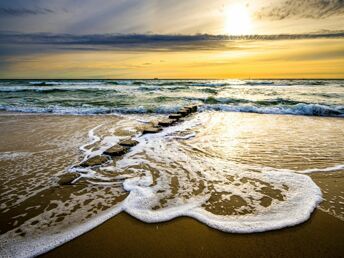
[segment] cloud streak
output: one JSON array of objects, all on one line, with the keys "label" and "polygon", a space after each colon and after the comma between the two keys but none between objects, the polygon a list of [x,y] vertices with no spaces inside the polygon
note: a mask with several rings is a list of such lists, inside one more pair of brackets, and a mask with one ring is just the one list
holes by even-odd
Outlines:
[{"label": "cloud streak", "polygon": [[256,16],[261,19],[280,20],[291,18],[301,18],[320,19],[327,18],[331,16],[342,15],[344,14],[344,0],[282,0],[284,1],[272,5],[267,7],[263,7],[260,11],[256,13]]},{"label": "cloud streak", "polygon": [[0,33],[0,44],[5,45],[15,45],[19,46],[38,45],[48,45],[66,49],[68,48],[76,50],[105,50],[109,49],[116,50],[148,50],[157,51],[190,50],[208,50],[222,48],[237,48],[237,44],[231,44],[232,42],[241,41],[264,41],[287,40],[293,40],[329,38],[344,38],[344,31],[331,31],[322,33],[298,34],[261,35],[247,35],[239,36],[217,35],[202,34],[190,35],[167,35],[145,34],[103,34],[83,35],[61,34],[39,33],[24,34],[18,33],[4,32]]},{"label": "cloud streak", "polygon": [[55,13],[52,9],[46,8],[37,8],[33,9],[25,8],[0,8],[0,15],[7,16],[23,16],[38,15],[51,14]]}]

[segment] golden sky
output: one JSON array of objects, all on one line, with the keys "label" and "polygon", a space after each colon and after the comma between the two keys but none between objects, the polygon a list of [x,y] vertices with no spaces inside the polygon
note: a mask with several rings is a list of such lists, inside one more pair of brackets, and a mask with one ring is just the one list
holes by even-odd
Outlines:
[{"label": "golden sky", "polygon": [[0,78],[188,78],[344,78],[344,1],[301,0],[297,1],[278,0],[274,1],[234,1],[216,0],[211,2],[203,0],[177,1],[137,1],[133,0],[112,2],[107,0],[95,1],[88,0],[79,5],[72,1],[50,1],[40,6],[33,0],[24,1],[16,0],[10,3],[0,3]]}]

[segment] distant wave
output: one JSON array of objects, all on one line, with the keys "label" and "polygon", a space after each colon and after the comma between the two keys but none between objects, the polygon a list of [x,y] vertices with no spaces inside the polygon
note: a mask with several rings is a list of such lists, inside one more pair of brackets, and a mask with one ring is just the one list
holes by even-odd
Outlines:
[{"label": "distant wave", "polygon": [[[28,85],[33,86],[51,86],[66,85],[64,86],[73,85],[100,85],[104,83],[101,81],[92,81],[94,80],[88,81],[77,81],[79,80],[71,81],[66,81],[63,80],[59,81],[30,81],[29,80]],[[17,80],[13,82],[16,84],[18,84]],[[25,85],[27,84],[22,82],[19,84],[23,84]]]},{"label": "distant wave", "polygon": [[253,85],[251,86],[258,85],[274,85],[275,83],[271,81],[248,81],[244,83],[247,85]]},{"label": "distant wave", "polygon": [[122,85],[145,86],[185,86],[208,87],[215,87],[238,86],[302,86],[318,86],[331,84],[336,83],[342,84],[342,81],[310,80],[39,80],[35,81],[25,80],[3,80],[1,82],[11,85],[15,85],[42,86],[70,85],[78,86],[76,85]]},{"label": "distant wave", "polygon": [[[76,87],[66,87],[65,85],[57,86],[53,86],[45,87],[39,86],[41,87],[16,86],[12,86],[0,87],[0,92],[27,92],[48,93],[71,92],[81,92],[86,93],[84,92],[94,93],[98,91],[100,93],[108,91],[113,92],[118,92],[118,89],[110,86],[98,86],[86,87],[82,86]],[[189,89],[185,86],[177,87],[179,86],[171,87],[167,87],[162,89],[160,86],[148,85],[146,86],[142,86],[127,90],[137,90],[145,92],[146,91],[163,91],[161,90],[175,91]],[[113,85],[119,85],[118,83]]]},{"label": "distant wave", "polygon": [[51,88],[53,87],[41,88],[13,87],[0,87],[0,92],[27,92],[46,93],[50,93],[69,92],[76,92],[93,93],[99,91],[103,92],[105,91],[109,91],[116,92],[118,91],[112,88],[104,88],[106,87],[98,88],[85,88],[87,87],[81,88],[71,88],[57,87]]},{"label": "distant wave", "polygon": [[57,82],[53,82],[37,81],[32,81],[34,82],[29,82],[30,85],[37,86],[51,86],[58,85],[61,83]]}]

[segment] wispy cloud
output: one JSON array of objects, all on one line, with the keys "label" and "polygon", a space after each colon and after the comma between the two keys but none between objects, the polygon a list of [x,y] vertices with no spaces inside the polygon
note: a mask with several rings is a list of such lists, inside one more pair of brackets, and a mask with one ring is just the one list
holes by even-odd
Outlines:
[{"label": "wispy cloud", "polygon": [[229,44],[238,41],[262,41],[285,40],[317,39],[322,38],[344,38],[344,31],[330,31],[321,33],[299,34],[260,35],[247,35],[239,36],[217,35],[202,34],[190,35],[167,35],[145,34],[105,34],[83,35],[60,34],[40,33],[24,34],[18,33],[4,32],[0,33],[0,44],[5,45],[21,45],[25,46],[32,45],[45,45],[54,46],[60,48],[78,50],[95,50],[99,49],[104,50],[109,49],[114,50],[118,49],[123,50],[167,51],[190,50],[207,50],[223,48],[238,48],[237,44]]},{"label": "wispy cloud", "polygon": [[264,7],[259,11],[256,14],[257,17],[262,19],[281,20],[289,18],[307,18],[318,19],[325,18],[336,15],[344,15],[344,0],[283,0],[282,2],[278,2],[267,7]]},{"label": "wispy cloud", "polygon": [[23,16],[36,15],[51,14],[55,12],[51,9],[45,8],[37,8],[33,9],[27,8],[0,8],[0,15],[9,16]]}]

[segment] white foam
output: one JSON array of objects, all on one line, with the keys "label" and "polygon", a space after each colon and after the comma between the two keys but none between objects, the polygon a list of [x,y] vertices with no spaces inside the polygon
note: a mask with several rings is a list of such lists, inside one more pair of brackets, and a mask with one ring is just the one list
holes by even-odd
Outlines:
[{"label": "white foam", "polygon": [[[84,152],[85,156],[82,162],[88,159],[98,155],[101,155],[105,150],[114,145],[120,141],[121,137],[115,136],[107,136],[102,139],[98,136],[95,134],[95,130],[99,129],[99,128],[104,125],[101,124],[93,128],[88,132],[89,142],[86,144],[80,147],[80,150]],[[101,147],[99,148],[94,150],[94,148],[92,147],[88,149],[86,147],[94,144],[102,140]]]},{"label": "white foam", "polygon": [[95,135],[94,131],[102,126],[102,125],[103,124],[99,125],[93,128],[88,132],[89,142],[84,145],[82,145],[79,149],[84,152],[85,152],[86,156],[89,156],[91,152],[90,150],[85,147],[93,144],[99,141],[100,139],[101,138],[96,135]]},{"label": "white foam", "polygon": [[315,173],[324,172],[334,172],[342,170],[344,170],[344,164],[340,164],[332,167],[323,168],[319,168],[309,169],[301,171],[297,171],[297,172],[305,174]]},{"label": "white foam", "polygon": [[[131,164],[139,164],[147,161],[135,158],[135,154],[140,153],[145,150],[150,158],[154,157],[155,162],[146,164],[155,169],[160,170],[162,179],[155,186],[151,186],[152,182],[151,174],[147,174],[144,178],[127,179],[124,183],[124,188],[130,192],[122,207],[126,212],[143,221],[149,223],[169,220],[179,216],[189,216],[197,219],[211,227],[227,232],[240,233],[251,233],[277,229],[298,224],[307,220],[314,209],[321,200],[321,191],[308,176],[285,171],[265,171],[261,173],[246,172],[232,164],[216,159],[210,159],[203,162],[209,165],[202,171],[198,163],[203,161],[187,157],[183,157],[183,153],[178,152],[178,147],[174,148],[175,143],[165,146],[164,142],[167,136],[177,132],[185,130],[200,123],[200,114],[196,119],[167,129],[160,133],[145,136],[140,140],[142,144],[135,149],[132,154],[127,156],[124,163],[120,161],[117,167],[123,169]],[[283,191],[285,201],[274,201],[272,206],[266,209],[255,202],[256,210],[254,214],[238,216],[223,216],[215,215],[205,210],[202,206],[210,198],[209,193],[191,198],[182,204],[153,211],[151,208],[158,202],[157,191],[168,188],[168,182],[165,181],[166,175],[157,164],[170,162],[172,158],[182,160],[186,158],[187,162],[182,166],[192,174],[198,170],[208,181],[225,180],[224,176],[229,174],[241,178],[247,177],[260,180],[278,187],[282,191],[281,185],[286,184],[289,189]],[[260,187],[250,189],[246,184],[233,187],[233,185],[215,185],[219,190],[233,193],[248,200],[244,193],[248,190],[248,195],[257,200],[263,196],[259,191]],[[215,168],[216,173],[208,172],[208,168]],[[183,175],[177,173],[179,180],[183,180]],[[182,191],[181,195],[187,193]]]},{"label": "white foam", "polygon": [[40,236],[31,236],[29,240],[18,237],[8,238],[8,233],[6,234],[0,235],[0,251],[1,257],[7,258],[14,257],[34,257],[40,255],[49,251],[85,233],[106,221],[121,212],[122,208],[118,206],[103,213],[84,223],[70,227],[67,231],[45,234],[44,237]]}]

